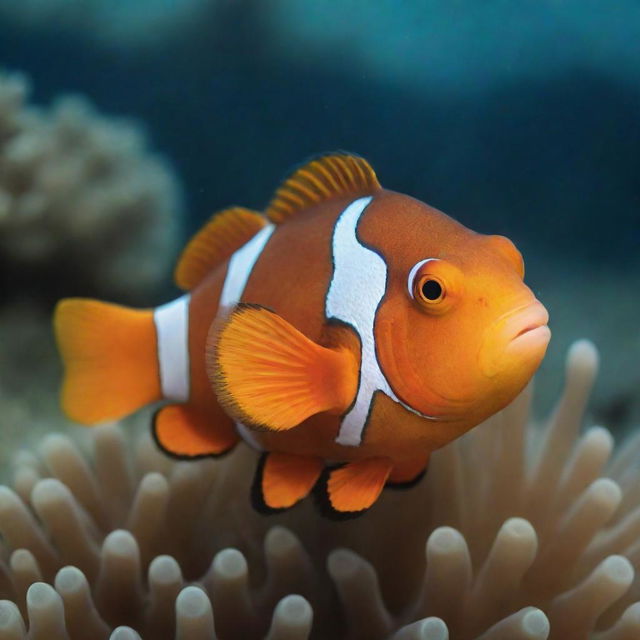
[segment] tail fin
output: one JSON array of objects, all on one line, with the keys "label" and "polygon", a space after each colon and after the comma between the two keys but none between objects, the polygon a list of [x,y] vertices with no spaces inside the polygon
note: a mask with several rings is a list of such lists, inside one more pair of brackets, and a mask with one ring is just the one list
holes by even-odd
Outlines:
[{"label": "tail fin", "polygon": [[54,316],[54,331],[65,369],[65,375],[61,395],[62,409],[72,420],[89,425],[107,420],[121,418],[146,405],[161,399],[156,332],[152,310],[136,310],[88,299],[64,299],[57,305]]}]

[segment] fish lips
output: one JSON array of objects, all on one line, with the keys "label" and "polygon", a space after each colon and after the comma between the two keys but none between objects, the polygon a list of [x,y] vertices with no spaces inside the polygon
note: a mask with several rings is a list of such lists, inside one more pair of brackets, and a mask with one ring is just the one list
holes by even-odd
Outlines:
[{"label": "fish lips", "polygon": [[549,318],[547,310],[538,300],[523,307],[519,307],[501,318],[494,324],[486,339],[481,352],[481,365],[487,377],[493,377],[503,371],[517,367],[535,370],[543,358],[552,333],[547,325]]},{"label": "fish lips", "polygon": [[529,348],[533,348],[542,346],[546,347],[550,339],[551,333],[548,325],[549,315],[545,307],[541,303],[537,302],[518,313],[508,324],[510,330],[513,326],[513,334],[509,341],[507,348],[507,352],[511,352],[515,349]]}]

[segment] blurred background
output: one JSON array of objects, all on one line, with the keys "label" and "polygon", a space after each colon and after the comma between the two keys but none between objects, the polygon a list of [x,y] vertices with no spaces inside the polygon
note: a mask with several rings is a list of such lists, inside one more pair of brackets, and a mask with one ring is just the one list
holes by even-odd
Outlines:
[{"label": "blurred background", "polygon": [[371,162],[384,186],[422,199],[479,232],[507,234],[524,253],[529,284],[550,310],[553,339],[537,380],[539,415],[548,410],[561,388],[565,350],[575,338],[591,338],[602,351],[602,366],[591,408],[593,418],[621,434],[640,419],[640,6],[633,0],[608,4],[586,0],[376,0],[38,0],[0,1],[0,432],[5,443],[63,423],[55,399],[60,372],[48,325],[52,305],[61,295],[90,295],[142,306],[172,297],[171,267],[186,239],[214,210],[234,204],[262,208],[287,170],[313,153],[338,149],[356,151]]}]

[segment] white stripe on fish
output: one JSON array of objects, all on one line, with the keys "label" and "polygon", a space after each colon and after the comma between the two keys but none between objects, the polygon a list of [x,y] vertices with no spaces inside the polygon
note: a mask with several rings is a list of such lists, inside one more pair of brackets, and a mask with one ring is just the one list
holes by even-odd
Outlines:
[{"label": "white stripe on fish", "polygon": [[[190,366],[188,344],[189,307],[190,295],[188,294],[155,309],[154,320],[156,327],[161,388],[164,399],[176,402],[186,402],[190,394]],[[257,260],[276,226],[270,224],[265,227],[231,257],[220,298],[218,313],[224,312],[239,302],[251,272]],[[246,441],[245,428],[241,432]],[[255,440],[248,443],[255,447]]]},{"label": "white stripe on fish", "polygon": [[332,250],[334,269],[326,300],[326,319],[336,319],[350,325],[357,333],[361,342],[361,360],[359,385],[354,403],[342,420],[336,443],[347,446],[358,446],[361,442],[363,433],[368,417],[373,396],[376,391],[382,391],[391,397],[395,396],[379,366],[375,350],[374,324],[377,308],[385,293],[387,269],[385,262],[379,255],[359,242],[356,235],[357,224],[373,197],[365,197],[352,202],[340,215],[334,228]]},{"label": "white stripe on fish", "polygon": [[188,294],[155,309],[154,314],[154,322],[156,327],[159,368],[162,394],[165,399],[178,402],[185,402],[189,396],[190,384],[188,343],[189,307],[190,295]]},{"label": "white stripe on fish", "polygon": [[342,419],[336,443],[346,446],[359,446],[367,423],[374,395],[379,390],[409,411],[428,419],[437,419],[421,413],[398,398],[380,367],[376,353],[374,328],[377,309],[386,291],[387,269],[386,263],[379,254],[363,245],[357,238],[357,227],[361,217],[373,198],[365,197],[352,202],[340,215],[335,225],[332,241],[333,275],[326,298],[326,319],[337,319],[351,326],[358,334],[361,344],[361,361],[359,385],[354,403]]},{"label": "white stripe on fish", "polygon": [[247,281],[256,262],[262,252],[275,228],[274,224],[269,224],[259,231],[253,238],[231,256],[220,299],[218,314],[222,311],[226,311],[238,303],[246,286]]},{"label": "white stripe on fish", "polygon": [[[227,311],[239,302],[253,268],[276,227],[272,224],[267,225],[233,255],[230,259],[219,303],[218,315]],[[246,443],[254,449],[263,450],[250,431],[243,423],[235,422],[236,431]]]}]

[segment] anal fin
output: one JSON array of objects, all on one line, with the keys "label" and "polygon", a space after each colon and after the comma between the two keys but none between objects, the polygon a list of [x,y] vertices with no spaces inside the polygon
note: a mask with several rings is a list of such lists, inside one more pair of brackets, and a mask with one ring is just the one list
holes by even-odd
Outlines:
[{"label": "anal fin", "polygon": [[321,458],[274,452],[266,454],[258,469],[255,488],[260,490],[260,503],[258,507],[263,505],[270,510],[276,510],[289,508],[308,495],[319,478],[325,465]]},{"label": "anal fin", "polygon": [[335,511],[345,513],[362,511],[372,506],[379,496],[393,468],[393,463],[387,458],[368,458],[349,463],[331,472],[327,485],[328,496],[330,505]]},{"label": "anal fin", "polygon": [[207,418],[199,411],[183,404],[171,404],[163,407],[156,412],[153,422],[153,434],[158,445],[168,454],[177,457],[190,458],[221,455],[233,448],[239,439],[231,422],[217,424]]}]

